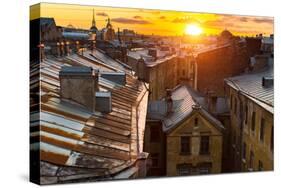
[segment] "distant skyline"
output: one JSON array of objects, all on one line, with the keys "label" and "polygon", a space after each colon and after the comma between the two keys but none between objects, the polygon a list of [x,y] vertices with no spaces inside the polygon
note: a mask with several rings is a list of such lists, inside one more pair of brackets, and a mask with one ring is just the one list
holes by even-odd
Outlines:
[{"label": "distant skyline", "polygon": [[[249,16],[229,15],[206,13],[183,12],[159,10],[127,8],[117,8],[97,6],[89,6],[79,5],[63,4],[41,3],[41,8],[40,17],[50,17],[55,19],[57,25],[62,26],[66,26],[71,25],[77,28],[89,29],[91,27],[94,8],[95,12],[96,26],[100,29],[105,28],[107,18],[110,18],[113,26],[116,32],[118,27],[121,29],[131,29],[141,34],[170,35],[174,36],[186,34],[185,31],[186,27],[191,24],[197,24],[202,30],[202,34],[207,35],[214,35],[219,34],[222,30],[226,29],[236,35],[251,36],[261,33],[265,35],[273,34],[274,30],[273,17]],[[38,13],[34,12],[30,15],[30,19],[34,19],[38,17]],[[35,5],[30,9],[36,9]]]}]

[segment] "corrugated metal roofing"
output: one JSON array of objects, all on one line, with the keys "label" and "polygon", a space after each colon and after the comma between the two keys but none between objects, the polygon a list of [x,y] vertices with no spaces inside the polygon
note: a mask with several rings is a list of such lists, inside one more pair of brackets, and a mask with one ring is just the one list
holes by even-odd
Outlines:
[{"label": "corrugated metal roofing", "polygon": [[[148,112],[148,118],[162,120],[163,124],[163,131],[168,131],[173,128],[177,126],[182,120],[186,118],[194,112],[193,106],[197,104],[191,91],[189,91],[189,88],[183,85],[177,87],[172,91],[173,109],[172,113],[168,114],[167,113],[167,107],[166,102],[165,100],[159,101],[154,101],[149,103]],[[201,107],[198,111],[205,117],[210,120],[214,123],[221,128],[223,128],[222,124],[215,118],[205,110]]]},{"label": "corrugated metal roofing", "polygon": [[[45,184],[88,178],[97,179],[118,174],[124,170],[131,167],[137,159],[138,154],[142,152],[143,134],[145,126],[146,113],[148,93],[143,84],[134,77],[130,75],[126,74],[126,85],[122,86],[111,83],[105,79],[99,78],[99,85],[102,91],[111,92],[112,98],[112,113],[105,114],[98,112],[92,113],[82,106],[60,98],[60,91],[59,72],[63,66],[81,65],[90,66],[95,69],[98,66],[112,72],[121,71],[115,68],[108,69],[104,64],[100,64],[80,57],[76,55],[72,55],[61,58],[48,57],[41,63],[40,67],[35,64],[30,65],[33,72],[40,70],[40,76],[41,112],[32,112],[31,121],[31,140],[36,140],[35,137],[40,137],[41,175],[41,183]],[[34,141],[31,145],[31,150],[39,150],[39,144]],[[40,86],[35,82],[31,82],[32,89]],[[32,100],[30,105],[39,105],[39,101]]]},{"label": "corrugated metal roofing", "polygon": [[265,77],[274,77],[273,69],[273,65],[271,64],[270,63],[269,67],[261,72],[250,73],[225,79],[226,83],[236,90],[240,90],[242,94],[249,98],[270,112],[273,113],[274,103],[274,86],[270,87],[263,87],[262,84],[262,78]]}]

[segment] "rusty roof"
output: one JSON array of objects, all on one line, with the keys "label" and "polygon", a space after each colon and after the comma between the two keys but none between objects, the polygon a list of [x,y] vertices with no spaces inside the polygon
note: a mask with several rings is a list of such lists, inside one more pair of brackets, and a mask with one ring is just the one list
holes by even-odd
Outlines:
[{"label": "rusty roof", "polygon": [[[47,57],[40,65],[37,63],[31,63],[31,76],[30,81],[31,95],[40,94],[41,98],[40,104],[41,112],[32,111],[32,107],[39,106],[39,102],[31,98],[31,140],[41,139],[39,143],[34,141],[31,145],[31,150],[36,150],[40,149],[41,164],[41,183],[46,184],[85,179],[90,179],[94,180],[107,177],[116,177],[127,178],[119,174],[124,170],[133,167],[139,155],[143,150],[143,135],[145,124],[148,94],[143,82],[139,81],[130,74],[126,74],[126,86],[117,85],[105,79],[99,78],[99,85],[100,91],[110,91],[112,96],[112,112],[107,114],[96,112],[92,113],[82,106],[64,100],[60,98],[60,91],[59,72],[63,66],[91,66],[94,70],[98,67],[102,70],[117,72],[120,65],[114,66],[101,63],[73,54],[73,55],[58,58],[52,57]],[[40,83],[40,93],[38,93],[39,87]]]}]

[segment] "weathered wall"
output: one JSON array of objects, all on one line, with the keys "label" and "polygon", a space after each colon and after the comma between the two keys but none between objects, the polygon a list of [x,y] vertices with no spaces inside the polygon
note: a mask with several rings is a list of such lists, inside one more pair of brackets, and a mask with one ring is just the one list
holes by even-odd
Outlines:
[{"label": "weathered wall", "polygon": [[197,67],[197,88],[200,93],[205,93],[207,89],[214,91],[217,96],[224,96],[224,78],[225,78],[240,74],[248,67],[249,63],[249,57],[246,50],[243,46],[238,46],[235,44],[231,44],[233,45],[218,48],[199,54],[196,59]]},{"label": "weathered wall", "polygon": [[[255,171],[259,170],[259,161],[261,161],[263,165],[263,170],[273,170],[273,150],[271,150],[271,144],[273,125],[273,115],[257,104],[251,100],[240,94],[240,99],[241,103],[237,102],[234,102],[234,100],[238,101],[238,95],[237,91],[231,88],[228,88],[229,92],[228,92],[230,107],[231,105],[231,125],[230,129],[232,139],[231,140],[231,155],[237,171]],[[261,120],[263,117],[265,121],[264,141],[260,140]],[[256,112],[255,125],[255,129],[253,132],[251,128],[252,122],[252,116],[253,112]],[[251,169],[250,162],[250,151],[254,152],[253,169]],[[245,159],[242,154],[244,142],[246,145],[246,155]],[[239,128],[240,119],[237,115],[241,113],[242,115],[242,129]],[[246,118],[246,105],[248,110]]]},{"label": "weathered wall", "polygon": [[[167,157],[166,161],[167,165],[166,171],[168,176],[174,176],[178,175],[177,172],[177,165],[186,163],[192,165],[195,169],[199,165],[203,163],[211,163],[210,173],[221,173],[222,148],[222,133],[218,130],[208,121],[200,114],[196,113],[191,117],[187,119],[180,125],[174,130],[171,133],[167,134]],[[181,136],[191,136],[191,155],[185,155],[181,154]],[[210,137],[209,154],[205,155],[199,155],[200,145],[200,136],[207,135]],[[194,127],[194,120],[196,116],[198,119],[198,127]]]}]

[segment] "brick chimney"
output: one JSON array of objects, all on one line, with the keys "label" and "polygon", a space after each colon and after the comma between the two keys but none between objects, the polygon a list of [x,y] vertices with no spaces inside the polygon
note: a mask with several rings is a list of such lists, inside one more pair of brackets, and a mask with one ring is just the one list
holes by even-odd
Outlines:
[{"label": "brick chimney", "polygon": [[167,107],[167,115],[171,114],[173,111],[173,105],[172,94],[172,90],[170,89],[166,89],[166,98],[165,99]]},{"label": "brick chimney", "polygon": [[157,60],[157,49],[153,48],[150,48],[148,51],[148,55],[151,56],[156,60]]},{"label": "brick chimney", "polygon": [[205,99],[205,103],[207,106],[208,111],[211,113],[215,113],[216,111],[217,100],[217,96],[216,96],[214,91],[209,90],[206,92]]},{"label": "brick chimney", "polygon": [[60,94],[62,98],[70,100],[75,102],[84,106],[89,110],[93,112],[95,111],[96,99],[96,91],[98,83],[98,75],[93,75],[93,70],[91,67],[79,66],[63,66],[59,74],[60,84]]}]

